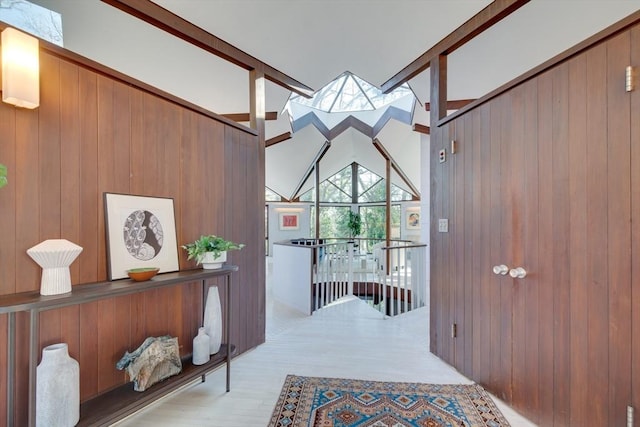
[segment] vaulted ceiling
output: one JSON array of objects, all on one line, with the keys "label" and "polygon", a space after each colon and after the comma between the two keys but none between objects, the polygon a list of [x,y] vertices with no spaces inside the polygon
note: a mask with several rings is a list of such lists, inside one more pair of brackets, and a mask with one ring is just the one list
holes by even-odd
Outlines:
[{"label": "vaulted ceiling", "polygon": [[[378,87],[489,4],[490,0],[153,0],[158,4],[316,91],[344,72],[349,71]],[[249,77],[247,71],[172,36],[99,0],[31,0],[62,14],[65,46],[69,49],[217,113],[246,113],[249,109]],[[467,99],[478,98],[640,8],[640,0],[532,0],[509,17],[449,55],[448,99]],[[267,148],[266,185],[286,198],[290,197],[326,140],[326,136],[311,125],[293,134],[292,138]],[[372,143],[372,137],[352,128],[336,136],[319,168],[324,178],[354,161],[384,176],[384,162]],[[413,184],[420,189],[419,153],[425,137],[413,131],[411,126],[391,119],[376,136]],[[290,93],[278,85],[267,83],[267,111],[277,111],[277,120],[267,121],[266,138],[272,138],[292,130],[288,114],[283,110]],[[429,96],[428,70],[408,81],[418,100],[412,122],[429,126],[428,114],[423,107]],[[407,189],[396,173],[393,179],[396,184]]]}]

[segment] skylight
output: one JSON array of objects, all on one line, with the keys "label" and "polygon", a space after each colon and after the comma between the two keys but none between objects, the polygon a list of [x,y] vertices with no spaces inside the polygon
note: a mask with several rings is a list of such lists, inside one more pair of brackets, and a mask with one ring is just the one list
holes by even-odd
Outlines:
[{"label": "skylight", "polygon": [[413,95],[409,85],[405,83],[390,93],[385,94],[374,86],[349,72],[345,72],[324,87],[317,91],[312,98],[307,98],[294,94],[289,98],[289,103],[295,103],[329,113],[368,111],[372,111],[383,107],[407,95]]}]

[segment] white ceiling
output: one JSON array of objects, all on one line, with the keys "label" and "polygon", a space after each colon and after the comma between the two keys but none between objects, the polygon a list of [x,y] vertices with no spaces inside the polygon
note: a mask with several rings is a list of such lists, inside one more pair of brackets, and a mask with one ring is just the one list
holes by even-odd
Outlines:
[{"label": "white ceiling", "polygon": [[[160,5],[306,85],[317,90],[346,70],[377,86],[380,85],[487,5],[490,0],[154,0]],[[249,112],[248,72],[144,23],[98,0],[31,0],[63,14],[64,47],[217,113]],[[624,17],[640,9],[640,0],[534,0],[449,56],[449,99],[477,98],[494,89]],[[289,198],[325,139],[320,133],[308,127],[289,140],[267,148],[266,186]],[[338,170],[355,160],[374,171],[380,171],[380,156],[363,135],[351,130],[340,135],[321,164],[321,173]],[[421,149],[420,138],[409,126],[391,121],[378,137],[416,187],[420,188],[420,167],[416,151]],[[290,130],[288,115],[280,114],[290,93],[268,81],[267,86],[267,111],[278,111],[279,120],[267,122],[267,139]],[[428,70],[409,82],[421,103],[429,99]],[[413,122],[429,125],[428,115],[418,103]]]}]

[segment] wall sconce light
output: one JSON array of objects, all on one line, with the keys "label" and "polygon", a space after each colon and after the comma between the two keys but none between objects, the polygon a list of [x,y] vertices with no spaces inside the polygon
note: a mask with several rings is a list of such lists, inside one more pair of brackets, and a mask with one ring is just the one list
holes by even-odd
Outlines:
[{"label": "wall sconce light", "polygon": [[38,39],[13,28],[9,27],[2,31],[1,39],[2,57],[2,101],[23,108],[33,109],[39,106],[39,46]]}]

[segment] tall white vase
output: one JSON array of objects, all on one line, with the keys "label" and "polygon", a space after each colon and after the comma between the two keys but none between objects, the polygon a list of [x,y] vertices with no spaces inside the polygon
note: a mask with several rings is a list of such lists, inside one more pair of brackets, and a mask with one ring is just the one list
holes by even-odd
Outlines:
[{"label": "tall white vase", "polygon": [[210,354],[215,354],[220,350],[222,337],[222,317],[219,293],[217,286],[212,286],[208,288],[207,300],[206,299],[203,323],[206,333],[209,337],[210,344],[209,348]]},{"label": "tall white vase", "polygon": [[43,348],[41,362],[37,367],[36,396],[36,427],[69,427],[74,426],[78,423],[80,416],[80,391],[79,368],[78,362],[69,356],[67,343],[58,343]]},{"label": "tall white vase", "polygon": [[200,327],[197,336],[193,340],[193,346],[192,363],[195,365],[202,365],[206,363],[210,360],[210,339],[206,332],[204,327]]}]

